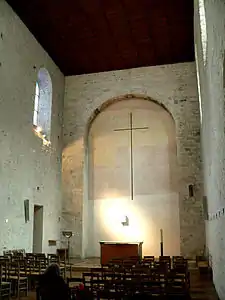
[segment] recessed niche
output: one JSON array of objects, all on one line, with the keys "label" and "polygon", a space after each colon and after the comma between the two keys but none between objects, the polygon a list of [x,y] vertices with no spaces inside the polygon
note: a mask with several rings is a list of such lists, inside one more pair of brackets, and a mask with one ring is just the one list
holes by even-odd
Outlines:
[{"label": "recessed niche", "polygon": [[194,189],[193,184],[191,184],[188,186],[189,192],[189,197],[193,197],[194,195]]}]

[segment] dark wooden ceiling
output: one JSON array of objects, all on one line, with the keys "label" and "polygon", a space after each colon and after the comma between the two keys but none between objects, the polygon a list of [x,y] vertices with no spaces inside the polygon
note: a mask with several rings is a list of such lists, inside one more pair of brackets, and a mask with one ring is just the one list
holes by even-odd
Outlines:
[{"label": "dark wooden ceiling", "polygon": [[46,50],[65,75],[73,75],[114,70],[192,61],[194,60],[193,23],[193,0],[63,0],[8,0],[8,2],[40,43]]}]

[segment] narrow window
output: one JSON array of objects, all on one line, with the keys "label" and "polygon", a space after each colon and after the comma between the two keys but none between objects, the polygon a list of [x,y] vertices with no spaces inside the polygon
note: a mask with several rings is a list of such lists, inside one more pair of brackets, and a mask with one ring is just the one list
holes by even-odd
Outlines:
[{"label": "narrow window", "polygon": [[45,68],[41,68],[38,73],[38,76],[37,81],[35,87],[34,108],[33,113],[33,125],[35,133],[43,140],[43,144],[45,145],[49,145],[50,143],[51,121],[52,99],[52,84],[50,76],[48,72]]},{"label": "narrow window", "polygon": [[201,39],[202,43],[203,59],[204,65],[206,65],[206,60],[207,42],[207,32],[206,21],[205,4],[205,0],[199,0],[199,11],[200,21]]}]

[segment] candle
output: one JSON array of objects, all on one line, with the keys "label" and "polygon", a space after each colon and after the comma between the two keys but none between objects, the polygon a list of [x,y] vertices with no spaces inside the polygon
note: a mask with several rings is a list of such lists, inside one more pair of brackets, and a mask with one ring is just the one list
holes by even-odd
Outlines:
[{"label": "candle", "polygon": [[163,231],[164,230],[160,229],[161,241],[162,244],[163,242]]}]

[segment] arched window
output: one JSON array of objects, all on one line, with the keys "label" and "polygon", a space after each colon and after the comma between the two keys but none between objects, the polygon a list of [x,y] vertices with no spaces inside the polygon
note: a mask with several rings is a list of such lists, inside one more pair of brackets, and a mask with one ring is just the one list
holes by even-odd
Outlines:
[{"label": "arched window", "polygon": [[207,34],[206,19],[205,2],[205,0],[199,0],[199,11],[200,21],[201,39],[202,43],[203,59],[204,65],[206,65],[207,43]]},{"label": "arched window", "polygon": [[38,76],[35,88],[34,108],[33,115],[33,124],[35,132],[41,139],[42,137],[43,142],[46,146],[50,144],[51,121],[52,96],[52,84],[50,76],[48,72],[45,68],[41,68],[38,73]]}]

